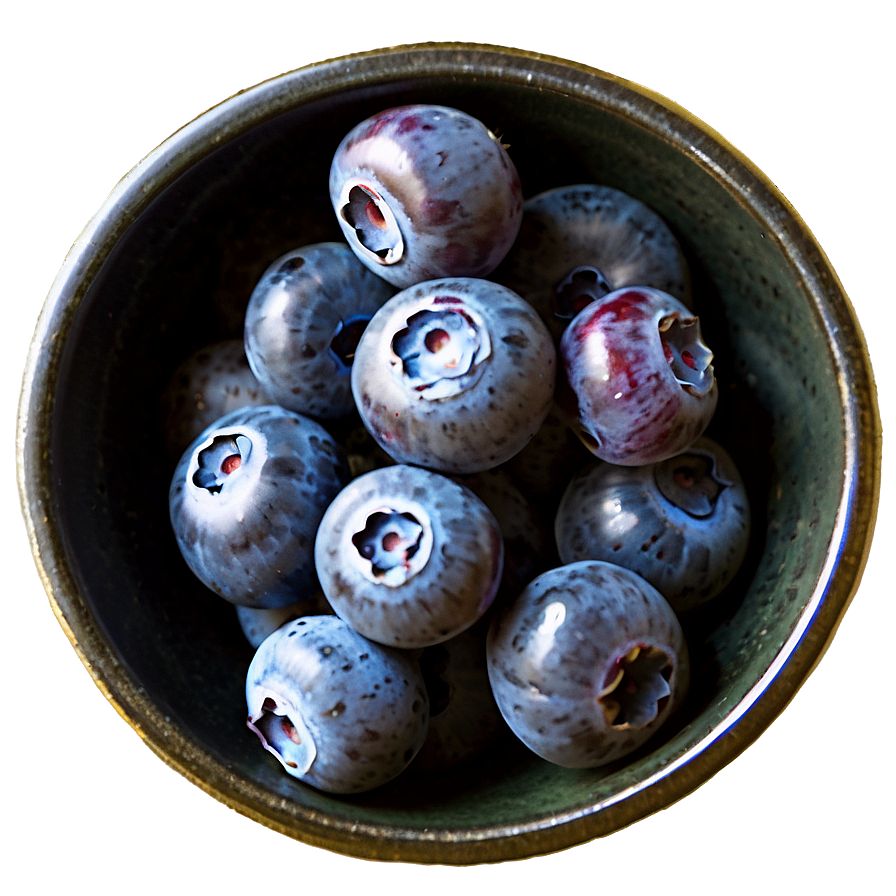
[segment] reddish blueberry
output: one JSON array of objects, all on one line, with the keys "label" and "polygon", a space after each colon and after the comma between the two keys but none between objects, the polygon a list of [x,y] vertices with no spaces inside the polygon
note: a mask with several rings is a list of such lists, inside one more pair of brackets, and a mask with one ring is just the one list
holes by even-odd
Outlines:
[{"label": "reddish blueberry", "polygon": [[659,290],[645,287],[627,287],[609,294],[585,307],[573,320],[561,338],[562,378],[559,400],[575,431],[595,456],[614,464],[639,465],[666,459],[684,450],[703,433],[715,410],[718,392],[711,363],[713,354],[702,341],[698,318],[675,298]]},{"label": "reddish blueberry", "polygon": [[518,173],[501,143],[480,121],[462,111],[442,106],[420,104],[390,108],[360,123],[344,138],[333,157],[329,183],[331,201],[348,244],[366,266],[392,284],[402,288],[430,279],[452,276],[488,276],[509,250],[519,230],[522,213],[522,195]]}]

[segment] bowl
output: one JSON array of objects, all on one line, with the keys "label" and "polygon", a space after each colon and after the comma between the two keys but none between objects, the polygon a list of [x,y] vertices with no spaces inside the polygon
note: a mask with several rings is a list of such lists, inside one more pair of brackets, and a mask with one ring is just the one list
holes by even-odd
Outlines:
[{"label": "bowl", "polygon": [[[126,175],[75,243],[45,303],[28,358],[19,413],[19,488],[34,555],[54,612],[95,682],[144,741],[163,761],[227,805],[270,828],[316,846],[370,859],[459,864],[515,859],[555,851],[617,830],[683,797],[739,755],[781,712],[823,654],[858,585],[871,541],[879,494],[881,433],[872,371],[858,321],[825,255],[798,216],[764,175],[711,129],[665,98],[606,73],[567,61],[506,48],[462,44],[431,44],[374,51],[317,64],[278,77],[236,95],[183,127]],[[241,315],[255,281],[271,260],[297,245],[341,237],[325,192],[330,158],[341,137],[357,122],[384,107],[418,100],[456,106],[478,117],[509,144],[527,195],[575,181],[605,183],[636,196],[662,215],[681,242],[689,259],[704,336],[713,350],[722,393],[710,433],[730,450],[748,485],[755,530],[743,569],[724,595],[686,624],[694,682],[686,705],[659,735],[625,761],[594,771],[550,766],[513,741],[474,764],[420,783],[410,774],[368,794],[350,798],[324,795],[287,777],[245,727],[244,678],[251,652],[230,607],[203,589],[186,569],[168,527],[167,490],[172,464],[160,445],[158,400],[176,364],[200,346],[241,332]]]}]

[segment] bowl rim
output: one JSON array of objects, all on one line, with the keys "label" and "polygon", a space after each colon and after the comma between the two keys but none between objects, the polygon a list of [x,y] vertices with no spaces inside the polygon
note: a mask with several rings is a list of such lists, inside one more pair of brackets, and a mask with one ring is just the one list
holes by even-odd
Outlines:
[{"label": "bowl rim", "polygon": [[[770,180],[711,127],[660,93],[587,65],[516,48],[461,42],[436,42],[375,49],[317,62],[271,78],[229,97],[182,127],[135,165],[118,183],[71,247],[44,303],[29,350],[19,401],[16,438],[16,469],[21,507],[35,564],[57,620],[98,688],[153,752],[198,787],[245,816],[302,842],[361,858],[425,863],[468,864],[518,859],[559,850],[616,831],[684,797],[730,762],[757,738],[783,710],[823,656],[858,587],[870,548],[879,501],[882,436],[876,389],[867,346],[854,311],[830,262],[801,218]],[[46,461],[60,357],[80,303],[93,277],[125,231],[173,179],[224,142],[289,109],[357,86],[442,76],[488,78],[558,93],[596,105],[662,136],[717,180],[760,221],[802,278],[838,370],[845,451],[844,474],[833,538],[811,598],[771,667],[713,731],[655,774],[608,798],[563,814],[478,829],[413,829],[381,824],[342,824],[309,809],[297,814],[248,781],[240,781],[159,712],[119,660],[78,592],[53,515],[53,485]]]}]

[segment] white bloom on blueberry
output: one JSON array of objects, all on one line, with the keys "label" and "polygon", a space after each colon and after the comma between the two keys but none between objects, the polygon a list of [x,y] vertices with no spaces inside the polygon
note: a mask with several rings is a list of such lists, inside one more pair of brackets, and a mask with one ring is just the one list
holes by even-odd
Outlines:
[{"label": "white bloom on blueberry", "polygon": [[192,571],[208,588],[234,604],[269,608],[289,605],[316,587],[313,546],[316,529],[325,509],[349,478],[347,463],[340,447],[320,424],[277,406],[241,408],[225,416],[199,435],[183,455],[173,475],[169,495],[170,520],[181,554]]},{"label": "white bloom on blueberry", "polygon": [[329,177],[330,197],[340,226],[351,249],[368,268],[400,289],[428,279],[452,276],[487,276],[507,253],[519,229],[523,202],[518,174],[504,147],[480,121],[458,109],[419,104],[387,109],[358,124],[346,135],[334,154]]},{"label": "white bloom on blueberry", "polygon": [[493,514],[473,492],[446,477],[417,467],[395,465],[376,469],[353,480],[336,497],[322,518],[315,544],[315,557],[321,588],[336,613],[369,639],[394,647],[417,648],[443,642],[465,630],[483,616],[494,599],[502,576],[504,552],[502,535]]},{"label": "white bloom on blueberry", "polygon": [[556,352],[550,335],[533,308],[512,291],[489,281],[472,278],[448,278],[424,282],[396,294],[374,315],[357,348],[352,374],[352,390],[363,422],[382,449],[398,462],[416,464],[447,473],[473,473],[493,468],[518,453],[539,429],[552,405],[556,371]]},{"label": "white bloom on blueberry", "polygon": [[245,320],[245,351],[253,372],[275,402],[283,407],[320,420],[328,420],[348,416],[354,409],[350,384],[351,368],[357,343],[371,317],[395,291],[386,282],[370,273],[343,243],[324,242],[303,247],[285,254],[272,263],[263,274],[250,297]]},{"label": "white bloom on blueberry", "polygon": [[538,576],[509,607],[492,621],[487,644],[488,673],[498,706],[511,729],[532,751],[552,763],[571,768],[599,767],[626,756],[644,744],[683,701],[689,685],[689,658],[681,627],[671,606],[652,586],[631,571],[597,560],[564,565]]},{"label": "white bloom on blueberry", "polygon": [[385,784],[403,771],[422,747],[429,724],[429,700],[418,663],[407,654],[370,642],[336,616],[304,616],[277,629],[260,645],[249,667],[246,678],[247,724],[290,775],[324,792],[346,794],[363,792]]},{"label": "white bloom on blueberry", "polygon": [[654,288],[627,286],[590,304],[573,319],[561,338],[562,380],[558,398],[578,436],[595,456],[614,464],[637,465],[663,460],[682,451],[703,433],[715,410],[719,394],[711,362],[714,355],[703,342],[698,318],[674,297]]}]

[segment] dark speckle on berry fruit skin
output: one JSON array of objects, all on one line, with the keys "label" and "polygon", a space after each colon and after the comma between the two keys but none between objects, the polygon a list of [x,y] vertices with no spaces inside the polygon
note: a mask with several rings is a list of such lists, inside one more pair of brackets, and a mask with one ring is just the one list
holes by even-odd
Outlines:
[{"label": "dark speckle on berry fruit skin", "polygon": [[[401,289],[427,279],[450,276],[487,276],[507,253],[516,237],[522,214],[521,186],[517,172],[505,149],[480,122],[463,112],[443,106],[417,105],[389,109],[357,125],[343,140],[333,158],[330,174],[330,194],[337,219],[349,244],[366,266]],[[389,224],[391,255],[369,239],[354,213],[346,213],[349,195],[355,186],[362,186],[387,220],[395,221],[395,229]]]},{"label": "dark speckle on berry fruit skin", "polygon": [[[688,654],[681,627],[673,610],[659,593],[636,574],[607,562],[589,561],[560,566],[537,577],[510,606],[496,616],[490,628],[487,647],[489,677],[500,711],[517,736],[534,752],[553,763],[570,768],[596,767],[618,760],[650,739],[685,699],[690,677]],[[632,673],[626,681],[617,672],[629,663]],[[620,683],[626,684],[616,695],[614,691]]]},{"label": "dark speckle on berry fruit skin", "polygon": [[[498,466],[520,451],[539,428],[552,406],[557,365],[556,352],[550,335],[535,311],[514,292],[489,281],[473,278],[448,278],[420,283],[393,296],[372,319],[359,343],[352,374],[352,388],[364,425],[383,450],[397,462],[417,464],[446,473],[472,473]],[[405,334],[428,315],[437,320],[459,317],[467,323],[457,325],[457,362],[449,369],[440,367],[436,351],[426,379],[416,367],[410,368],[398,352],[408,343],[407,357],[415,359],[427,355],[423,348],[415,352],[413,339]]]},{"label": "dark speckle on berry fruit skin", "polygon": [[[242,409],[224,416],[201,434],[185,452],[172,477],[169,500],[172,527],[181,553],[190,569],[208,587],[232,603],[250,607],[283,607],[316,590],[317,581],[313,561],[313,541],[317,526],[329,502],[349,479],[348,464],[336,442],[319,424],[275,405]],[[210,489],[198,484],[196,472],[213,445],[222,438],[234,438],[245,453],[237,469],[219,481],[221,486]]]},{"label": "dark speckle on berry fruit skin", "polygon": [[[429,702],[419,664],[408,654],[371,643],[335,616],[310,616],[288,624],[268,637],[259,647],[247,672],[246,691],[249,727],[292,776],[324,792],[346,794],[358,793],[378,787],[400,774],[419,751],[429,726]],[[288,719],[294,738],[284,737],[282,719]]]},{"label": "dark speckle on berry fruit skin", "polygon": [[[661,463],[628,468],[595,461],[579,471],[569,484],[558,509],[555,527],[561,561],[602,560],[614,562],[638,573],[663,594],[677,613],[687,612],[721,594],[737,572],[745,556],[750,532],[750,511],[743,481],[730,456],[719,444],[702,436],[682,454]],[[675,475],[686,477],[681,487],[675,485]],[[669,479],[672,487],[660,487]]]},{"label": "dark speckle on berry fruit skin", "polygon": [[298,248],[275,260],[260,278],[250,298],[245,320],[245,352],[252,370],[273,401],[288,409],[319,420],[331,420],[349,415],[354,409],[350,386],[350,372],[354,346],[364,324],[393,293],[395,289],[368,270],[344,243],[324,242]]},{"label": "dark speckle on berry fruit skin", "polygon": [[[366,637],[389,646],[416,649],[445,641],[474,624],[489,608],[497,593],[503,569],[503,541],[498,523],[486,505],[470,490],[439,474],[416,467],[396,465],[376,469],[353,480],[332,502],[321,521],[315,545],[315,559],[321,586],[334,611]],[[409,518],[413,524],[407,529],[398,529],[415,537],[406,554],[385,558],[387,565],[380,569],[364,548],[376,544],[390,531],[386,521]]]}]

